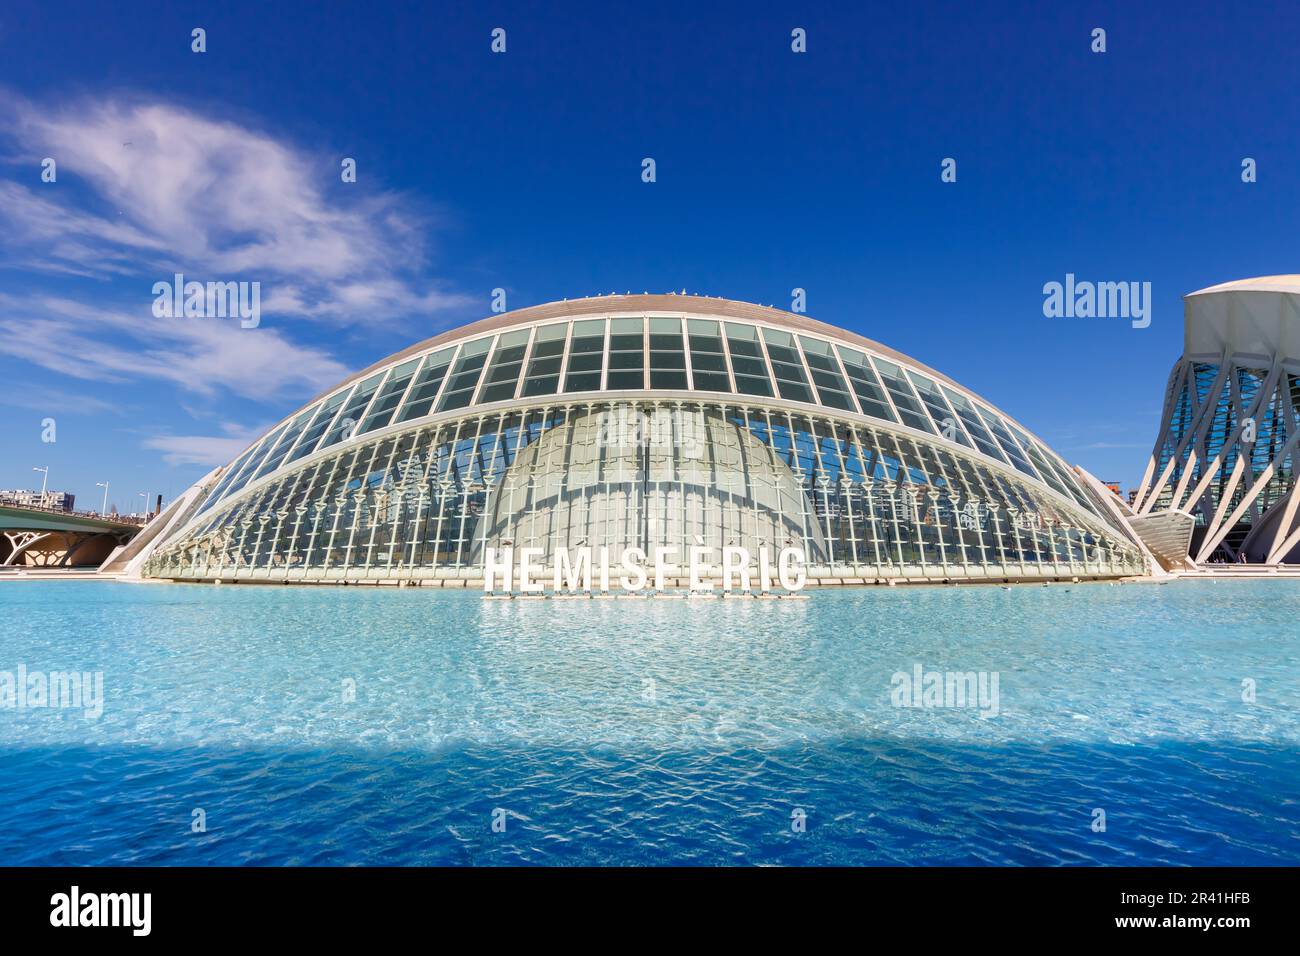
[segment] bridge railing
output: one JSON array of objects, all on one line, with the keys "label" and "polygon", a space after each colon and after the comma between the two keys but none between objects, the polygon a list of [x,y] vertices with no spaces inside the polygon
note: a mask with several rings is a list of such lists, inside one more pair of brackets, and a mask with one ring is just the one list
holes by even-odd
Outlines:
[{"label": "bridge railing", "polygon": [[147,524],[148,519],[140,516],[130,515],[105,515],[92,511],[68,510],[56,507],[25,503],[6,498],[0,498],[0,506],[6,506],[23,510],[39,512],[74,517],[79,517],[123,524],[143,525]]}]

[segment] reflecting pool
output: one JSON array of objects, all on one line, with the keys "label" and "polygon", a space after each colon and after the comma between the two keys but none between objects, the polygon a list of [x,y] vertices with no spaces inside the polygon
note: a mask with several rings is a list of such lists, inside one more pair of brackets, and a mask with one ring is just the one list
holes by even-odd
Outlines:
[{"label": "reflecting pool", "polygon": [[[1300,864],[1300,583],[1251,581],[809,591],[807,600],[484,600],[479,594],[416,590],[0,581],[0,698],[5,674],[103,673],[102,712],[0,699],[0,864]],[[899,691],[917,672],[996,677],[996,707]]]}]

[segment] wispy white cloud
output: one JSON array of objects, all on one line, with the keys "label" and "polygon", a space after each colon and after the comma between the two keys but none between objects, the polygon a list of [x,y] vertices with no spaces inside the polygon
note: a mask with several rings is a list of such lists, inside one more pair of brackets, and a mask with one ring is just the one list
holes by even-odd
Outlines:
[{"label": "wispy white cloud", "polygon": [[0,96],[0,129],[9,129],[9,161],[27,165],[32,181],[44,156],[57,160],[57,184],[0,182],[0,241],[13,264],[48,272],[105,277],[127,273],[162,279],[179,270],[195,278],[240,278],[263,282],[266,314],[325,318],[342,322],[369,322],[460,306],[466,301],[426,274],[429,230],[438,223],[435,214],[409,196],[341,183],[337,156],[314,155],[249,126],[172,105],[115,98],[77,101],[51,108],[10,94]]},{"label": "wispy white cloud", "polygon": [[126,410],[116,403],[85,393],[70,391],[28,381],[14,381],[6,383],[4,390],[0,392],[0,405],[30,410],[44,415],[63,414],[121,414]]},{"label": "wispy white cloud", "polygon": [[222,425],[225,435],[183,435],[161,434],[145,438],[142,443],[147,448],[162,452],[164,460],[169,464],[211,466],[226,465],[257,437],[261,430],[253,430],[231,423]]},{"label": "wispy white cloud", "polygon": [[[266,418],[279,418],[291,399],[320,391],[349,373],[313,327],[364,324],[431,316],[468,303],[430,271],[430,240],[443,224],[434,208],[408,195],[339,181],[339,156],[305,149],[255,126],[169,103],[113,96],[40,104],[0,89],[0,170],[15,174],[0,180],[0,269],[25,280],[21,291],[0,293],[0,354],[68,378],[113,386],[162,385],[142,392],[153,401],[165,394],[169,406],[198,420],[227,416],[229,396],[268,403]],[[261,284],[261,321],[256,329],[219,319],[153,317],[153,282],[170,280],[176,271],[193,280],[256,281]],[[177,434],[191,429],[146,427],[141,443],[175,466],[228,463],[259,431],[227,421],[213,434]],[[57,160],[57,183],[41,183],[37,173],[45,156]],[[83,402],[83,410],[108,411],[113,402],[103,397]],[[47,389],[31,409],[59,394]]]},{"label": "wispy white cloud", "polygon": [[0,352],[67,376],[88,381],[123,383],[146,379],[166,382],[182,390],[210,397],[226,392],[257,400],[273,399],[287,392],[315,392],[344,377],[349,369],[320,348],[293,342],[277,328],[241,329],[238,323],[217,319],[154,319],[148,305],[141,305],[137,314],[97,307],[74,299],[52,296],[14,296],[0,293]]}]

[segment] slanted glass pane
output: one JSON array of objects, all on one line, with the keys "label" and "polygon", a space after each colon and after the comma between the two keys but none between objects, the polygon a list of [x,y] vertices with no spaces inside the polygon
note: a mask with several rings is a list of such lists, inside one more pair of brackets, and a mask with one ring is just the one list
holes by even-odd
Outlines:
[{"label": "slanted glass pane", "polygon": [[767,370],[756,327],[726,322],[726,335],[737,391],[743,394],[770,397],[774,394]]},{"label": "slanted glass pane", "polygon": [[694,390],[732,392],[719,323],[715,321],[691,319],[687,321],[687,329]]},{"label": "slanted glass pane", "polygon": [[531,331],[525,328],[502,334],[498,342],[479,397],[479,404],[512,399],[515,393]]},{"label": "slanted glass pane", "polygon": [[522,391],[523,397],[553,394],[558,390],[559,376],[562,366],[565,341],[568,330],[568,322],[537,327]]},{"label": "slanted glass pane", "polygon": [[254,481],[275,470],[282,462],[292,446],[302,433],[315,409],[310,409],[297,416],[289,426],[282,431],[275,444],[258,469],[253,477]]},{"label": "slanted glass pane", "polygon": [[799,340],[822,405],[852,411],[856,411],[852,398],[848,392],[848,388],[829,343],[800,335]]},{"label": "slanted glass pane", "polygon": [[705,319],[687,319],[686,324],[686,340],[690,348],[690,374],[694,379],[694,387],[697,392],[731,392],[731,378],[727,374],[727,356],[724,351],[721,324]]},{"label": "slanted glass pane", "polygon": [[644,321],[640,318],[617,318],[611,321],[610,332],[608,368],[606,379],[606,389],[644,389]]},{"label": "slanted glass pane", "polygon": [[353,389],[342,389],[330,397],[317,409],[311,422],[304,431],[302,437],[290,455],[289,461],[294,462],[306,457],[313,452],[321,437],[334,419],[340,407]]},{"label": "slanted glass pane", "polygon": [[687,388],[685,351],[683,339],[681,319],[651,318],[649,322],[650,362],[650,388],[682,390]]},{"label": "slanted glass pane", "polygon": [[980,405],[975,406],[981,418],[989,428],[1008,459],[1016,469],[1029,476],[1037,478],[1037,473],[1029,463],[1004,426],[1000,418],[990,410]]},{"label": "slanted glass pane", "polygon": [[232,464],[223,478],[199,510],[198,514],[205,512],[222,498],[234,480],[238,477],[253,458],[256,452],[264,448],[265,439],[248,449]]},{"label": "slanted glass pane", "polygon": [[685,370],[685,358],[683,349],[680,347],[675,351],[660,350],[651,352],[651,369]]},{"label": "slanted glass pane", "polygon": [[788,400],[812,403],[814,401],[803,366],[792,335],[781,330],[763,329],[763,336],[781,397]]},{"label": "slanted glass pane", "polygon": [[387,426],[392,419],[393,415],[420,363],[420,359],[414,359],[395,368],[372,406],[357,434],[363,434]]},{"label": "slanted glass pane", "polygon": [[611,342],[611,348],[626,348],[632,345],[631,340],[625,341],[621,344],[614,344],[620,339],[626,339],[630,336],[636,339],[638,346],[644,333],[644,320],[640,318],[616,318],[611,320],[610,330]]},{"label": "slanted glass pane", "polygon": [[682,323],[680,319],[672,318],[655,317],[649,319],[649,332],[651,336],[681,336],[682,328]]},{"label": "slanted glass pane", "polygon": [[427,357],[397,418],[399,422],[409,421],[427,415],[431,409],[446,375],[455,351],[453,347],[441,350]]},{"label": "slanted glass pane", "polygon": [[933,433],[933,428],[912,391],[899,366],[876,356],[875,361],[880,377],[892,398],[904,424],[922,431]]},{"label": "slanted glass pane", "polygon": [[1012,425],[1012,431],[1023,447],[1025,447],[1043,479],[1053,488],[1068,498],[1073,498],[1090,511],[1091,507],[1073,485],[1072,476],[1066,469],[1055,462],[1052,455],[1040,444]]},{"label": "slanted glass pane", "polygon": [[944,400],[936,382],[918,373],[909,370],[907,374],[930,414],[932,420],[938,429],[940,436],[973,448],[973,444]]},{"label": "slanted glass pane", "polygon": [[216,486],[196,514],[202,514],[219,501],[225,493],[231,482],[237,478],[252,456],[253,452],[263,446],[263,442],[258,442],[236,459]]},{"label": "slanted glass pane", "polygon": [[1005,457],[994,441],[992,436],[978,416],[970,402],[962,395],[944,386],[943,390],[954,410],[964,425],[967,432],[974,441],[977,448],[983,453],[1000,461],[1006,461]]},{"label": "slanted glass pane", "polygon": [[574,322],[569,351],[569,356],[564,388],[564,392],[600,391],[605,334],[605,319]]},{"label": "slanted glass pane", "polygon": [[439,412],[466,407],[471,402],[481,376],[492,341],[492,337],[485,337],[464,345],[449,377],[438,406]]},{"label": "slanted glass pane", "polygon": [[1034,442],[1020,430],[1012,426],[1008,426],[1021,446],[1026,452],[1037,469],[1042,480],[1055,490],[1069,498],[1069,496],[1061,482],[1059,477],[1042,455]]},{"label": "slanted glass pane", "polygon": [[882,386],[865,353],[843,346],[836,346],[837,350],[843,363],[851,385],[864,415],[892,422],[898,421],[890,408]]},{"label": "slanted glass pane", "polygon": [[364,413],[370,401],[384,378],[384,373],[379,373],[364,382],[356,388],[327,432],[319,447],[323,449],[352,436],[355,432],[359,417]]},{"label": "slanted glass pane", "polygon": [[288,422],[260,444],[256,452],[249,460],[246,466],[232,483],[226,493],[228,497],[236,494],[247,484],[252,480],[257,467],[267,452],[289,426]]}]

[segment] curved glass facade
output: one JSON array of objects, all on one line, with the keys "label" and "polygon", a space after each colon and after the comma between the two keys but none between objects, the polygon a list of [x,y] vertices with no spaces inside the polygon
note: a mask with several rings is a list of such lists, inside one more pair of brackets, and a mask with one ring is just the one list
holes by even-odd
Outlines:
[{"label": "curved glass facade", "polygon": [[[540,547],[544,561],[562,547],[628,547],[801,547],[814,574],[836,579],[1109,576],[1143,572],[1138,553],[1061,459],[988,403],[916,363],[838,330],[781,313],[730,303],[718,314],[677,297],[650,297],[663,308],[619,312],[616,301],[566,303],[570,315],[504,323],[489,332],[439,338],[363,373],[279,423],[231,463],[184,523],[147,561],[146,574],[186,579],[434,581],[475,577],[488,547]],[[657,314],[691,303],[691,313]]]}]

